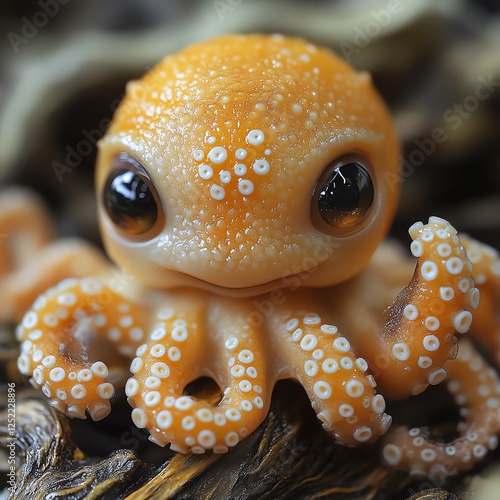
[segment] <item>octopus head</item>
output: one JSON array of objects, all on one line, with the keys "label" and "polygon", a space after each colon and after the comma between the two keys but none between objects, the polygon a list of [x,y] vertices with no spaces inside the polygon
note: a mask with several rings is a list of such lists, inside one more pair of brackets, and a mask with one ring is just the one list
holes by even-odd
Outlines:
[{"label": "octopus head", "polygon": [[111,258],[146,285],[157,287],[194,286],[237,295],[250,295],[300,282],[308,286],[332,286],[358,273],[366,264],[387,231],[396,205],[397,189],[389,180],[397,177],[398,143],[388,111],[372,85],[368,74],[357,72],[330,52],[301,40],[279,36],[233,35],[191,46],[175,55],[168,56],[140,80],[131,82],[105,137],[101,140],[96,180],[103,238]]}]

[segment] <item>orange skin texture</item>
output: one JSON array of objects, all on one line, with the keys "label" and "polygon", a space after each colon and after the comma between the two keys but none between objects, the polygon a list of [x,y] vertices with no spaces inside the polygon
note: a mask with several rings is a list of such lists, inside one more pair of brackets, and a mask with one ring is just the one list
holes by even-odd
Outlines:
[{"label": "orange skin texture", "polygon": [[[52,404],[72,417],[102,419],[109,411],[114,388],[108,381],[109,354],[89,360],[87,341],[78,336],[78,325],[85,320],[95,336],[111,343],[120,354],[133,358],[126,388],[135,425],[149,429],[152,441],[181,452],[226,452],[253,431],[268,414],[273,386],[281,379],[293,378],[303,386],[324,428],[340,443],[352,446],[373,441],[386,432],[392,419],[385,413],[384,397],[405,398],[441,382],[457,354],[456,334],[468,332],[479,294],[473,280],[474,269],[455,230],[447,221],[435,217],[410,227],[413,255],[418,258],[413,278],[409,261],[399,253],[386,265],[372,256],[386,253],[382,245],[397,204],[397,161],[399,146],[390,115],[366,73],[357,72],[327,50],[297,39],[278,36],[232,35],[197,44],[164,59],[140,80],[131,83],[100,146],[96,177],[102,235],[108,253],[127,278],[121,287],[102,278],[65,281],[39,298],[17,329],[22,344],[19,367],[50,399]],[[434,445],[427,436],[415,445],[413,431],[403,430],[389,437],[383,455],[388,464],[426,474],[451,474],[470,466],[486,449],[495,447],[492,411],[500,403],[497,377],[490,374],[487,398],[470,389],[471,415],[455,444]],[[351,155],[361,158],[375,188],[371,208],[352,228],[329,228],[317,222],[313,192],[328,164]],[[125,152],[141,164],[154,190],[160,214],[154,226],[141,235],[131,235],[111,221],[104,206],[103,192],[118,157]],[[202,376],[214,378],[223,396],[217,406],[182,394],[186,384]],[[487,285],[498,278],[498,257],[475,243]],[[474,442],[465,435],[480,421],[479,412],[487,413],[490,431]],[[453,372],[453,382],[467,386],[472,346],[467,347],[461,370]],[[402,290],[396,298],[388,289],[387,269],[393,266],[403,271],[392,286]],[[375,293],[367,292],[366,279],[376,283]]]}]

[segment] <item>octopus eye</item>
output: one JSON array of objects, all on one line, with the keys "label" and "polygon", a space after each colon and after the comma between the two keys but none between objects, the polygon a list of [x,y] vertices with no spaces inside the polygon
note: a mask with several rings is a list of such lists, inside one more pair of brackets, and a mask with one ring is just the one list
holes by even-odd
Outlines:
[{"label": "octopus eye", "polygon": [[103,204],[110,219],[121,229],[131,235],[140,235],[145,233],[155,226],[159,216],[158,205],[158,196],[155,189],[144,168],[135,158],[125,154],[121,154],[115,159],[114,166],[110,173],[103,192]]},{"label": "octopus eye", "polygon": [[366,165],[367,161],[359,156],[353,155],[341,158],[329,164],[317,182],[312,199],[312,218],[314,226],[323,231],[330,228],[347,231],[357,229],[362,221],[366,219],[372,205],[374,196],[374,190],[373,183]]}]

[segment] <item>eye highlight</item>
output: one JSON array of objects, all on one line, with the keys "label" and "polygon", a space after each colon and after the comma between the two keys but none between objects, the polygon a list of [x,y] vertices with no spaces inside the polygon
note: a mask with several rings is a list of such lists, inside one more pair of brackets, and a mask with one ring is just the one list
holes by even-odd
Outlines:
[{"label": "eye highlight", "polygon": [[103,204],[108,215],[114,224],[129,235],[141,235],[151,230],[159,219],[158,198],[156,191],[143,166],[134,158],[127,154],[120,154],[115,160],[102,194]]},{"label": "eye highlight", "polygon": [[361,223],[365,220],[373,204],[374,192],[373,182],[369,173],[369,168],[365,166],[367,162],[363,157],[355,155],[338,159],[330,164],[325,170],[316,184],[312,199],[312,220],[314,225],[323,232],[331,228],[349,233],[358,228]]}]

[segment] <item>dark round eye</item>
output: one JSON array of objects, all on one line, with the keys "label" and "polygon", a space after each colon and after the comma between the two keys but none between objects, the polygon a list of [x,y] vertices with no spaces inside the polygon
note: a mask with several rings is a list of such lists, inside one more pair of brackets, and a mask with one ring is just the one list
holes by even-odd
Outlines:
[{"label": "dark round eye", "polygon": [[108,215],[113,222],[128,234],[139,235],[147,232],[154,226],[158,219],[158,204],[156,191],[144,168],[136,159],[126,154],[117,156],[104,188],[103,195],[103,203]]},{"label": "dark round eye", "polygon": [[315,188],[312,200],[312,211],[313,223],[318,229],[323,230],[326,224],[332,228],[342,230],[353,229],[365,219],[372,205],[374,196],[374,189],[372,180],[368,171],[362,164],[363,160],[356,156],[352,156],[339,159],[329,165],[322,174]]}]

